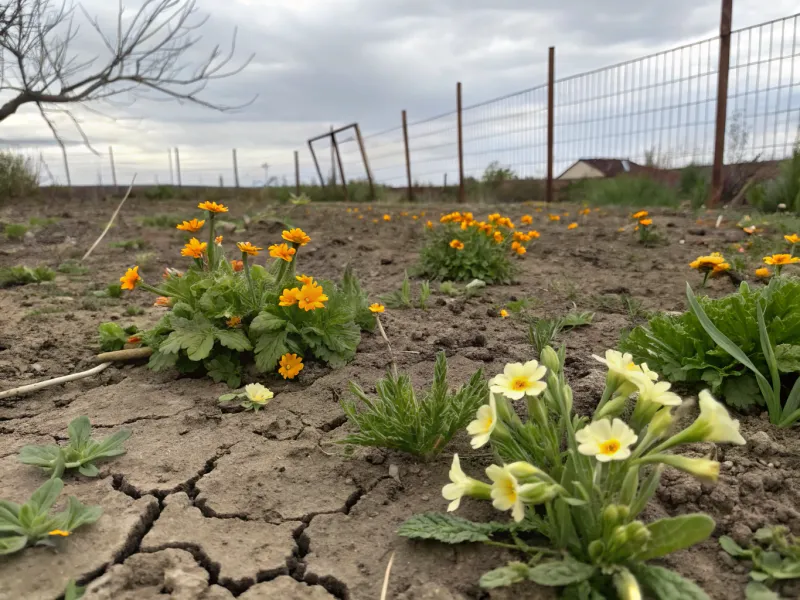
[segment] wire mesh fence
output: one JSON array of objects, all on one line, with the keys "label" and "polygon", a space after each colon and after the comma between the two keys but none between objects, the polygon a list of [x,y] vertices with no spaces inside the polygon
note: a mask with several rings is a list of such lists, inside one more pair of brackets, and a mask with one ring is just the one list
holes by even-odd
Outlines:
[{"label": "wire mesh fence", "polygon": [[[553,80],[553,163],[556,176],[581,158],[617,158],[670,169],[713,162],[721,39],[714,37],[615,65]],[[412,183],[420,185],[457,185],[460,159],[465,177],[481,178],[490,166],[509,169],[521,178],[543,178],[548,165],[548,88],[546,84],[468,106],[461,111],[461,157],[459,150],[459,114],[454,100],[453,109],[429,118],[414,120],[407,124],[408,150]],[[727,98],[726,163],[781,159],[791,154],[800,123],[800,13],[731,32],[729,77]],[[66,162],[59,147],[17,148],[38,167],[43,185],[90,184],[128,183],[135,172],[141,184],[232,186],[295,185],[294,151],[238,148],[234,164],[233,151],[191,147],[167,148],[155,152],[119,147],[96,154],[79,145],[68,147]],[[305,148],[300,149],[299,182],[341,181],[342,171],[347,180],[367,178],[368,174],[354,129],[336,134],[341,166],[329,135],[314,142],[319,171]],[[398,112],[396,125],[381,131],[364,133],[363,141],[372,177],[377,183],[399,187],[407,186],[405,132]]]}]

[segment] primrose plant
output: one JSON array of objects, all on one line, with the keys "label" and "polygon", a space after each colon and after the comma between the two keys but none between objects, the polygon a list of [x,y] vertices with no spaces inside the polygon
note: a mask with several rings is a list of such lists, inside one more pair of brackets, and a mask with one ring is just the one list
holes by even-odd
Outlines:
[{"label": "primrose plant", "polygon": [[[529,580],[541,585],[564,587],[564,597],[594,599],[608,598],[707,599],[698,585],[665,568],[646,563],[705,540],[712,532],[715,522],[705,514],[690,514],[646,523],[639,517],[658,487],[664,465],[672,466],[710,483],[718,479],[719,463],[706,458],[689,458],[673,452],[682,445],[698,442],[745,444],[737,423],[707,391],[700,392],[700,416],[682,431],[673,431],[673,411],[682,400],[644,364],[634,364],[629,355],[610,350],[599,360],[608,367],[605,390],[591,420],[573,414],[573,394],[563,375],[564,349],[557,353],[549,346],[542,353],[542,363],[507,364],[503,373],[490,380],[490,402],[477,410],[477,417],[467,428],[474,449],[490,444],[500,462],[485,469],[489,482],[474,479],[462,471],[458,455],[454,455],[449,484],[443,487],[443,495],[450,503],[448,510],[455,511],[464,497],[490,501],[498,511],[511,511],[512,524],[474,523],[448,515],[417,515],[402,525],[398,533],[407,537],[435,539],[449,543],[477,541],[512,548],[528,556],[527,562],[513,562],[482,576],[481,585],[487,589]],[[514,411],[510,402],[523,400],[528,408],[525,422]],[[621,417],[635,396],[634,407],[628,423]],[[535,545],[544,536],[551,545]]]}]

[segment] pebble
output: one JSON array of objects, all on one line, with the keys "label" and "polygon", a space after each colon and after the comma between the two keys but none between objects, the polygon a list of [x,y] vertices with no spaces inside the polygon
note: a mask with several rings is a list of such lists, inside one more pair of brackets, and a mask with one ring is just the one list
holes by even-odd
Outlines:
[{"label": "pebble", "polygon": [[395,464],[390,464],[388,470],[389,476],[396,480],[396,481],[400,482],[399,473],[399,469],[397,465]]},{"label": "pebble", "polygon": [[732,469],[734,465],[735,464],[731,461],[724,461],[721,465],[722,470],[726,471]]},{"label": "pebble", "polygon": [[430,496],[426,494],[422,494],[424,495],[421,495],[421,500],[426,501],[430,500]]},{"label": "pebble", "polygon": [[44,372],[44,367],[39,363],[32,363],[34,364],[30,365],[31,370],[35,372],[36,374],[40,374]]}]

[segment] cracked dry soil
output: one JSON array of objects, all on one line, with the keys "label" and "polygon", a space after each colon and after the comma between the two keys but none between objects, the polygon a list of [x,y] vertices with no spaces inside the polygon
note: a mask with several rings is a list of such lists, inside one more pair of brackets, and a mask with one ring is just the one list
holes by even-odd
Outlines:
[{"label": "cracked dry soil", "polygon": [[[395,552],[388,597],[397,600],[550,599],[555,593],[532,584],[488,592],[478,588],[478,575],[515,557],[507,551],[476,545],[447,546],[397,538],[396,527],[415,512],[446,510],[440,494],[454,450],[459,452],[466,471],[480,473],[490,458],[470,450],[466,435],[460,434],[440,458],[425,465],[395,453],[335,445],[349,430],[338,402],[353,379],[370,392],[389,364],[381,338],[366,334],[354,362],[336,372],[312,363],[291,383],[276,377],[258,378],[277,393],[267,409],[256,414],[221,410],[216,400],[227,389],[208,380],[152,373],[143,365],[116,365],[97,376],[0,403],[0,497],[20,502],[44,481],[42,473],[15,460],[21,446],[64,440],[69,420],[86,414],[100,436],[125,425],[133,430],[125,455],[102,464],[98,479],[68,475],[64,491],[105,509],[101,519],[51,548],[37,547],[0,560],[0,600],[52,600],[60,597],[69,578],[88,585],[86,600],[202,599],[288,600],[377,599],[390,555]],[[462,383],[479,367],[490,377],[507,362],[529,360],[533,354],[519,321],[498,319],[497,310],[512,299],[539,298],[534,315],[561,314],[573,307],[597,312],[593,326],[561,335],[568,348],[567,368],[579,410],[590,410],[602,391],[604,373],[590,356],[615,345],[621,330],[633,324],[619,294],[628,294],[649,310],[683,310],[687,263],[698,254],[735,240],[739,231],[709,228],[699,236],[693,218],[672,212],[655,215],[670,241],[668,246],[643,250],[628,236],[615,234],[625,214],[591,215],[573,232],[533,212],[542,238],[530,247],[515,285],[487,288],[481,296],[464,301],[433,294],[428,310],[390,310],[381,318],[397,352],[399,368],[410,373],[417,386],[429,386],[435,352],[447,351],[452,386]],[[118,300],[94,298],[89,290],[104,288],[137,260],[134,252],[111,247],[110,242],[142,238],[151,257],[141,269],[146,279],[156,280],[165,266],[181,266],[177,231],[138,226],[137,215],[161,213],[189,215],[196,203],[131,198],[107,238],[87,261],[88,274],[61,274],[51,283],[0,291],[0,386],[4,389],[88,368],[96,349],[96,325],[107,320],[147,327],[160,316],[149,295],[139,290]],[[726,533],[741,542],[762,524],[785,524],[800,534],[800,470],[797,435],[771,428],[763,416],[742,416],[745,448],[696,447],[698,455],[716,451],[723,466],[719,483],[710,487],[670,470],[647,516],[706,510],[719,524],[711,541],[669,557],[666,564],[698,582],[715,600],[742,599],[747,572],[721,552],[715,538]],[[339,205],[277,208],[279,215],[307,231],[313,240],[300,257],[302,273],[335,279],[350,261],[373,298],[399,287],[405,269],[413,265],[422,235],[422,222],[398,215],[409,207],[361,207],[362,220]],[[83,253],[101,231],[115,201],[77,201],[66,206],[35,200],[0,209],[0,221],[22,221],[34,216],[58,216],[60,221],[36,232],[31,245],[0,240],[0,265],[58,265]],[[271,243],[281,235],[279,224],[254,224],[244,234],[226,234],[226,240]],[[497,518],[488,504],[466,502],[459,514],[474,519]],[[730,280],[713,281],[710,294],[721,295],[735,290]],[[266,208],[233,201],[232,217]],[[516,205],[504,210],[515,218],[534,209]],[[417,207],[436,219],[443,207]],[[142,307],[143,315],[127,317],[127,306]],[[799,589],[786,587],[785,597],[800,597]],[[372,221],[390,211],[392,222]]]}]

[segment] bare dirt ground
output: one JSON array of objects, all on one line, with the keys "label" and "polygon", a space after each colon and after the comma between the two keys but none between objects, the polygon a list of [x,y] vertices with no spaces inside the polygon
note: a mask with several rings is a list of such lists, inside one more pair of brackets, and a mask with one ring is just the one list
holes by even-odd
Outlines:
[{"label": "bare dirt ground", "polygon": [[[67,475],[65,492],[104,509],[101,519],[51,548],[37,547],[0,560],[0,600],[48,600],[60,597],[69,578],[91,583],[88,599],[338,599],[371,600],[378,598],[389,555],[396,553],[388,597],[396,600],[554,598],[552,591],[532,585],[488,592],[477,587],[480,574],[513,558],[507,551],[476,545],[449,546],[408,541],[395,535],[396,526],[415,512],[446,510],[440,493],[455,450],[468,472],[479,472],[491,457],[469,450],[467,436],[461,433],[440,458],[425,465],[400,454],[335,445],[349,429],[338,402],[353,379],[370,392],[389,364],[385,346],[377,335],[365,334],[354,362],[337,371],[310,363],[297,380],[261,378],[277,395],[259,414],[221,411],[216,399],[228,389],[207,379],[180,378],[176,373],[154,374],[141,364],[109,367],[101,375],[0,403],[0,497],[21,502],[45,480],[41,472],[16,460],[22,445],[65,440],[69,421],[86,414],[100,435],[124,426],[134,430],[125,455],[103,463],[98,479]],[[463,382],[480,367],[491,377],[507,363],[534,357],[521,321],[498,318],[498,310],[510,301],[536,297],[533,315],[557,315],[573,307],[596,312],[594,325],[560,335],[568,347],[567,370],[579,409],[590,410],[603,390],[604,371],[590,356],[615,346],[621,331],[641,321],[641,310],[684,310],[684,281],[700,282],[687,263],[698,255],[744,238],[742,231],[697,224],[693,215],[657,211],[655,218],[669,244],[647,249],[616,229],[627,222],[625,214],[591,213],[576,230],[567,231],[577,207],[560,207],[572,215],[555,224],[531,207],[517,205],[500,209],[516,219],[531,211],[542,237],[530,247],[515,285],[490,287],[475,299],[451,299],[435,292],[428,310],[390,310],[381,318],[405,369],[420,387],[431,383],[434,353],[447,351],[452,386]],[[0,390],[89,368],[97,347],[97,324],[110,320],[147,327],[161,315],[151,296],[140,289],[119,299],[97,298],[90,292],[115,282],[140,252],[152,253],[141,272],[155,282],[165,266],[183,266],[176,230],[140,226],[137,217],[162,213],[190,216],[196,202],[133,200],[126,205],[117,224],[87,262],[88,274],[59,274],[54,282],[0,290]],[[796,432],[774,430],[762,415],[741,417],[748,446],[717,449],[723,473],[714,487],[669,471],[648,516],[705,510],[718,521],[713,540],[670,557],[666,563],[699,583],[714,599],[742,599],[747,572],[721,552],[715,538],[725,533],[742,542],[759,526],[784,523],[800,534],[800,465]],[[416,221],[399,213],[425,210],[435,221],[444,207],[361,207],[362,220],[338,205],[270,209],[313,237],[302,258],[301,272],[336,279],[350,261],[373,297],[398,288],[405,270],[415,262],[426,216]],[[37,200],[0,208],[0,221],[19,222],[34,216],[60,218],[23,243],[0,240],[0,266],[45,264],[53,268],[82,254],[100,233],[117,201],[48,202]],[[226,242],[249,240],[265,246],[278,240],[281,225],[259,223],[243,234],[226,234]],[[477,519],[497,516],[487,504],[465,503],[458,514]],[[711,282],[709,294],[720,295],[734,291],[734,283],[726,278]],[[147,243],[142,251],[114,248],[109,244],[139,238]],[[231,200],[232,218],[260,210]],[[128,306],[142,307],[142,315],[128,316]],[[483,217],[494,207],[472,207]],[[393,220],[372,222],[387,212]],[[698,445],[698,454],[714,450]]]}]

